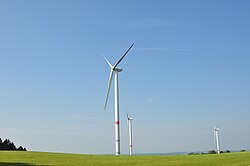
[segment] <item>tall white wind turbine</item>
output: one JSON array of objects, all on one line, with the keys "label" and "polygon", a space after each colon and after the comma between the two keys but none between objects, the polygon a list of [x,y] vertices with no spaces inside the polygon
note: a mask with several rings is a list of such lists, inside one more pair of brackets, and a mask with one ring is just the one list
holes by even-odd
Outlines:
[{"label": "tall white wind turbine", "polygon": [[135,120],[132,118],[126,113],[127,115],[128,125],[129,139],[129,148],[130,156],[134,155],[133,154],[132,143],[132,120]]},{"label": "tall white wind turbine", "polygon": [[216,144],[217,155],[218,154],[220,154],[220,150],[219,139],[219,135],[218,134],[219,128],[217,128],[214,124],[214,137]]},{"label": "tall white wind turbine", "polygon": [[109,95],[110,89],[112,83],[113,75],[115,75],[114,90],[114,95],[115,113],[115,145],[116,155],[120,155],[120,139],[119,116],[119,96],[118,79],[118,73],[122,71],[122,69],[117,67],[118,65],[130,50],[133,46],[134,45],[133,43],[120,59],[116,62],[114,66],[111,65],[109,61],[105,58],[105,59],[110,67],[111,70],[108,83],[108,87],[106,97],[105,103],[104,110],[106,110],[107,103]]}]

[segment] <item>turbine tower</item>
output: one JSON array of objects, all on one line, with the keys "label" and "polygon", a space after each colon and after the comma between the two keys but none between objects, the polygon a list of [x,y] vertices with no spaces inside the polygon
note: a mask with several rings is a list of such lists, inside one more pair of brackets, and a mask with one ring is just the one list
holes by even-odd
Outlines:
[{"label": "turbine tower", "polygon": [[117,67],[118,65],[130,50],[133,46],[134,45],[133,43],[120,59],[116,62],[114,66],[112,66],[108,60],[104,57],[108,64],[110,68],[111,69],[108,83],[108,87],[106,97],[105,103],[104,110],[106,110],[107,103],[109,95],[110,89],[112,82],[113,76],[113,74],[115,78],[114,87],[114,96],[115,114],[115,145],[116,155],[120,155],[120,139],[119,116],[119,96],[118,79],[118,73],[122,71],[122,69]]},{"label": "turbine tower", "polygon": [[220,150],[219,141],[219,135],[218,134],[219,128],[216,128],[215,124],[214,126],[214,137],[216,144],[217,154],[220,154]]},{"label": "turbine tower", "polygon": [[129,148],[130,156],[134,155],[133,154],[132,145],[132,120],[135,120],[133,118],[129,117],[129,116],[126,112],[127,116],[128,124],[129,140]]}]

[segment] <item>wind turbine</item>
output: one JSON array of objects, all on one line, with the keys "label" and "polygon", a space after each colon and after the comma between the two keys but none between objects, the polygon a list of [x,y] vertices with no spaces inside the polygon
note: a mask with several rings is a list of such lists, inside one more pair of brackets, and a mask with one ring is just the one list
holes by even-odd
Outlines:
[{"label": "wind turbine", "polygon": [[128,124],[129,138],[129,148],[130,156],[134,155],[133,154],[132,147],[132,120],[135,120],[133,118],[129,117],[129,116],[126,112],[127,116]]},{"label": "wind turbine", "polygon": [[108,83],[108,87],[106,97],[105,103],[104,110],[106,110],[107,103],[109,95],[110,89],[112,83],[113,75],[115,76],[114,89],[114,95],[115,113],[115,145],[116,155],[120,155],[120,136],[119,119],[119,96],[118,79],[118,73],[122,71],[122,69],[117,67],[118,65],[123,59],[133,46],[134,45],[133,43],[120,59],[116,62],[114,66],[112,66],[108,60],[104,57],[110,68],[111,69]]},{"label": "wind turbine", "polygon": [[216,128],[215,124],[214,127],[214,138],[216,143],[217,153],[218,154],[220,154],[220,150],[219,141],[219,135],[218,134],[219,128]]}]

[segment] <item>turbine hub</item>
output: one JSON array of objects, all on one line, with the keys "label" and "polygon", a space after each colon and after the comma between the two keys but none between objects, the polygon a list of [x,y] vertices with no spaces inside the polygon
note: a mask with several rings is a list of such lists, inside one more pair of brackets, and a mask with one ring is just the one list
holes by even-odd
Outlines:
[{"label": "turbine hub", "polygon": [[116,68],[118,67],[114,68],[113,67],[113,71],[120,72],[122,71],[122,68]]}]

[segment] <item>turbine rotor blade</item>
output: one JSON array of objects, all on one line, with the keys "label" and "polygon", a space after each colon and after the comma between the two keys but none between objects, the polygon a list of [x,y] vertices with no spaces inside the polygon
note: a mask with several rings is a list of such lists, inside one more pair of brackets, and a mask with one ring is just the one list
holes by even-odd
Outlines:
[{"label": "turbine rotor blade", "polygon": [[112,70],[113,67],[110,62],[106,59],[106,57],[102,54],[103,57],[106,61]]},{"label": "turbine rotor blade", "polygon": [[214,130],[213,128],[214,138],[214,142],[216,142],[216,132],[215,134],[216,130],[216,127],[214,123]]},{"label": "turbine rotor blade", "polygon": [[127,118],[129,121],[129,117],[127,111],[126,114]]},{"label": "turbine rotor blade", "polygon": [[214,142],[216,142],[216,127],[214,125]]},{"label": "turbine rotor blade", "polygon": [[130,47],[125,53],[116,63],[113,67],[113,68],[117,67],[117,66],[122,60],[130,50],[133,46],[134,45],[133,43]]},{"label": "turbine rotor blade", "polygon": [[111,70],[108,83],[108,87],[106,97],[105,103],[104,110],[106,110],[107,103],[109,95],[110,89],[112,83],[113,73],[114,72],[111,68]]}]

